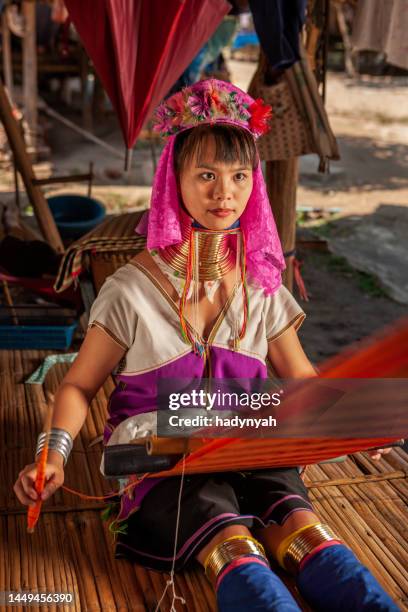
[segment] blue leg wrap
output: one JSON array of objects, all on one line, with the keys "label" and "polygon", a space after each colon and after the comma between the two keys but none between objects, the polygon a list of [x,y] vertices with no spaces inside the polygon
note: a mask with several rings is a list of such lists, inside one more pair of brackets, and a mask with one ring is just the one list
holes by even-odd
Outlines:
[{"label": "blue leg wrap", "polygon": [[218,612],[300,612],[300,609],[283,582],[268,567],[255,563],[249,562],[231,569],[222,579],[217,591]]},{"label": "blue leg wrap", "polygon": [[399,609],[388,594],[384,590],[367,568],[358,561],[353,552],[343,545],[339,544],[323,549],[315,554],[311,559],[307,561],[297,577],[297,584],[300,592],[309,604],[317,611],[344,612],[397,612]]}]

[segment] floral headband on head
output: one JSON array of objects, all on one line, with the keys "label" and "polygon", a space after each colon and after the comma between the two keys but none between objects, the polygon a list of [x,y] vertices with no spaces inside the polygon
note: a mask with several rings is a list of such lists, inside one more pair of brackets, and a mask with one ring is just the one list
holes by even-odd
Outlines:
[{"label": "floral headband on head", "polygon": [[171,136],[183,131],[203,124],[220,123],[226,123],[238,126],[250,131],[253,136],[257,138],[269,130],[268,122],[272,115],[272,107],[263,103],[262,99],[255,99],[229,83],[213,79],[208,79],[197,83],[174,94],[158,107],[154,116],[155,125],[153,129],[163,136]]}]

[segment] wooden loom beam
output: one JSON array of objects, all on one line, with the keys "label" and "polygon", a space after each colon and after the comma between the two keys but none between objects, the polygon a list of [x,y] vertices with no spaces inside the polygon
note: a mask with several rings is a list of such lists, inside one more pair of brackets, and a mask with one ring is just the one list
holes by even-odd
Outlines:
[{"label": "wooden loom beam", "polygon": [[11,105],[1,79],[0,80],[0,119],[4,126],[14,157],[17,168],[22,177],[27,194],[32,205],[42,234],[47,242],[59,253],[64,252],[64,247],[58,230],[44,195],[39,187],[34,184],[35,176],[30,159],[27,153],[24,140],[18,123],[13,115]]}]

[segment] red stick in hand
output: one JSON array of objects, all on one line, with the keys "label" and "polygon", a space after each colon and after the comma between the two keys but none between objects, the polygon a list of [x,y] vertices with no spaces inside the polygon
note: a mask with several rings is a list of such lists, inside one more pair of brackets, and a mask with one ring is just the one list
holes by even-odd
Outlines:
[{"label": "red stick in hand", "polygon": [[37,462],[37,473],[34,487],[38,495],[36,503],[28,508],[27,519],[27,529],[28,533],[33,533],[40,515],[42,505],[41,494],[44,489],[46,476],[45,471],[48,455],[49,440],[53,411],[53,399],[51,395],[47,397],[48,400],[47,405],[47,412],[43,430],[46,432],[46,440]]}]

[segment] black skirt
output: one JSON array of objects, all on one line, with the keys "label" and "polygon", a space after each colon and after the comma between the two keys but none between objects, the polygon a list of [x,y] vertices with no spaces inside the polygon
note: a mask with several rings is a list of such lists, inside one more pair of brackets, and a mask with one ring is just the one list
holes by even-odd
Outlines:
[{"label": "black skirt", "polygon": [[[296,467],[249,471],[186,476],[183,485],[175,567],[177,571],[185,568],[220,529],[234,524],[244,525],[248,528],[262,528],[272,523],[281,525],[291,513],[301,510],[313,511],[306,488]],[[156,485],[144,498],[140,508],[127,519],[127,534],[119,534],[116,546],[116,557],[129,559],[152,569],[169,572],[172,567],[180,481],[180,477],[170,477]]]}]

